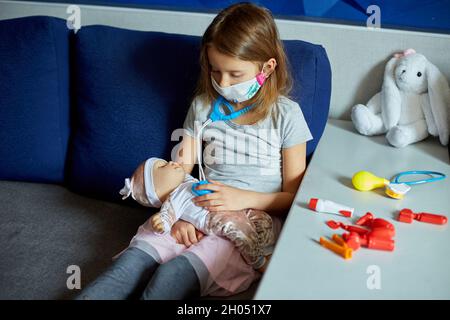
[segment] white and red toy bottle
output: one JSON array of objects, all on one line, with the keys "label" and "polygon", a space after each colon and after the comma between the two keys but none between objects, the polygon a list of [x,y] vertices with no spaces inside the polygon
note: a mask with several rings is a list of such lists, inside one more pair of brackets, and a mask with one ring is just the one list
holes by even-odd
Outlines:
[{"label": "white and red toy bottle", "polygon": [[317,212],[336,214],[350,218],[353,215],[354,209],[338,203],[328,200],[313,198],[311,198],[309,204],[309,208]]}]

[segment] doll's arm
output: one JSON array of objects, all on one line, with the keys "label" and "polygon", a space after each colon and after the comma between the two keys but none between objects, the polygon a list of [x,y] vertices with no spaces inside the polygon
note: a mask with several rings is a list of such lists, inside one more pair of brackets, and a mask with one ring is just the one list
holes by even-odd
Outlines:
[{"label": "doll's arm", "polygon": [[199,181],[187,175],[184,182],[191,182],[183,186],[184,189],[179,191],[174,197],[174,205],[176,213],[179,214],[178,218],[185,221],[190,223],[199,231],[203,233],[207,234],[205,227],[206,219],[209,212],[208,210],[202,207],[196,205],[193,201],[194,195],[191,190],[194,183]]},{"label": "doll's arm", "polygon": [[173,224],[178,220],[178,218],[172,205],[170,201],[170,196],[162,205],[160,211],[154,214],[150,219],[153,230],[158,233],[165,234],[169,233],[171,229]]},{"label": "doll's arm", "polygon": [[164,234],[167,233],[165,229],[165,225],[162,219],[161,218],[160,211],[151,216],[150,219],[151,225],[153,229],[156,233]]},{"label": "doll's arm", "polygon": [[198,230],[205,234],[209,234],[207,230],[205,228],[208,212],[206,209],[203,209],[199,207],[195,208],[190,208],[183,210],[183,212],[180,218],[180,219],[190,223]]}]

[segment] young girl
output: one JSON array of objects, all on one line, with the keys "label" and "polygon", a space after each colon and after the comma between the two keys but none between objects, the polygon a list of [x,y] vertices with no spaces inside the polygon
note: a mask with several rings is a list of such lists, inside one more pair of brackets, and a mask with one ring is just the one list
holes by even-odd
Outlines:
[{"label": "young girl", "polygon": [[[287,98],[291,84],[287,68],[287,61],[273,17],[268,10],[249,3],[241,3],[230,6],[219,13],[207,29],[203,37],[200,60],[201,73],[196,94],[184,124],[185,132],[177,161],[182,164],[186,173],[192,173],[198,147],[203,151],[205,172],[209,184],[199,185],[198,190],[207,189],[215,192],[193,198],[195,203],[212,211],[241,210],[248,208],[259,209],[271,214],[278,234],[281,227],[281,218],[289,210],[304,173],[306,162],[306,143],[312,137],[298,104]],[[122,299],[139,296],[144,299],[183,299],[203,295],[227,296],[246,290],[261,275],[245,262],[239,252],[230,241],[214,235],[204,236],[188,222],[179,221],[172,226],[171,235],[157,236],[151,229],[151,222],[147,221],[138,231],[129,246],[106,272],[80,293],[79,299]],[[233,120],[217,121],[209,124],[203,132],[203,146],[195,143],[196,126],[204,123],[210,115],[213,103],[220,95],[233,104],[235,111],[251,106],[250,111]]]}]

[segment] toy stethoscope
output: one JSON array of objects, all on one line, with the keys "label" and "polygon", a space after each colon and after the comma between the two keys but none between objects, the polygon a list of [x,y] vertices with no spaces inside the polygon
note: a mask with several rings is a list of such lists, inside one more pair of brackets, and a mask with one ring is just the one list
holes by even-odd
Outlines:
[{"label": "toy stethoscope", "polygon": [[[415,185],[423,184],[438,181],[443,179],[447,176],[444,174],[439,172],[429,171],[404,171],[406,172],[401,172],[392,178],[390,182],[386,187],[385,193],[389,196],[396,199],[402,199],[404,196],[411,188],[410,186]],[[430,178],[412,181],[407,181],[401,182],[399,178],[410,175],[420,175],[429,175]]]},{"label": "toy stethoscope", "polygon": [[[213,103],[213,109],[209,117],[209,119],[205,121],[198,131],[196,136],[197,154],[199,173],[199,182],[192,184],[192,192],[198,196],[214,192],[211,190],[196,190],[195,188],[199,185],[207,184],[209,183],[206,179],[202,166],[202,155],[201,140],[202,132],[206,126],[213,122],[220,121],[225,121],[235,119],[246,113],[251,110],[254,106],[254,104],[245,107],[235,112],[232,105],[223,97],[219,96]],[[225,106],[230,113],[226,114],[221,111],[221,106]]]},{"label": "toy stethoscope", "polygon": [[[384,178],[378,177],[371,173],[366,171],[360,171],[355,174],[352,179],[352,182],[355,188],[360,191],[367,191],[384,186],[386,194],[391,197],[397,199],[402,199],[406,193],[410,190],[412,185],[418,185],[437,181],[445,179],[446,175],[442,173],[433,171],[407,171],[401,172],[394,176],[390,181]],[[430,178],[411,181],[400,181],[401,177],[409,176],[412,175],[428,175]]]},{"label": "toy stethoscope", "polygon": [[[403,183],[409,185],[415,185],[427,183],[441,180],[445,179],[446,175],[442,173],[438,172],[430,171],[406,171],[398,174],[391,180],[391,183]],[[399,181],[400,177],[410,175],[428,175],[433,177],[426,179],[412,181],[402,182]]]}]

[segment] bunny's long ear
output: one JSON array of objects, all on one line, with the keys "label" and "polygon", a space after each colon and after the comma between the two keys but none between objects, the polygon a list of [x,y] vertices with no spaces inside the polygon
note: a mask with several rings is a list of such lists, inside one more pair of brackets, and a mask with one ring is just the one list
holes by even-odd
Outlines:
[{"label": "bunny's long ear", "polygon": [[427,67],[428,92],[431,110],[439,136],[441,144],[446,145],[449,143],[449,133],[450,121],[449,117],[450,97],[449,87],[446,79],[435,65],[428,61]]},{"label": "bunny's long ear", "polygon": [[385,128],[386,127],[387,131],[397,124],[399,120],[401,112],[401,96],[398,88],[395,81],[394,76],[395,69],[397,65],[399,58],[397,57],[392,57],[388,62],[385,69],[384,78],[381,93],[381,114]]}]

